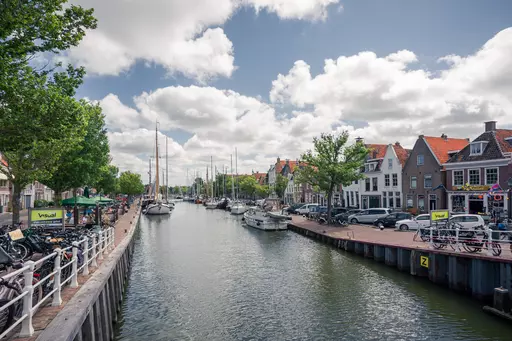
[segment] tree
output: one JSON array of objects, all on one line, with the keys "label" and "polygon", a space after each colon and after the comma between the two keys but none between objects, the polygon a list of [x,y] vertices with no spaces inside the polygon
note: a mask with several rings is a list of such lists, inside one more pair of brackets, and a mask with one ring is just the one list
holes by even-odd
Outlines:
[{"label": "tree", "polygon": [[119,182],[118,176],[119,170],[116,166],[111,165],[107,165],[99,168],[99,175],[96,181],[92,184],[98,192],[106,194],[115,194],[120,193]]},{"label": "tree", "polygon": [[288,178],[280,174],[277,174],[275,186],[275,191],[279,198],[283,199],[285,191],[287,187],[288,183]]},{"label": "tree", "polygon": [[269,189],[268,185],[263,185],[257,184],[256,189],[256,195],[260,198],[264,198],[268,197],[269,193]]},{"label": "tree", "polygon": [[180,192],[180,188],[181,190],[180,186],[176,185],[175,187],[174,185],[173,192],[175,194],[179,194]]},{"label": "tree", "polygon": [[360,171],[368,154],[368,150],[363,143],[359,142],[349,146],[346,146],[349,136],[348,131],[338,134],[322,134],[320,138],[313,138],[314,152],[310,150],[301,156],[303,162],[300,166],[298,174],[295,178],[298,183],[306,183],[316,186],[327,194],[328,217],[330,218],[332,202],[332,197],[335,187],[340,185],[347,186],[353,181],[359,180],[364,178]]},{"label": "tree", "polygon": [[61,156],[78,145],[85,127],[84,110],[81,104],[73,98],[76,88],[81,84],[85,69],[69,67],[63,72],[54,72],[61,65],[57,64],[52,68],[44,67],[37,70],[29,66],[29,61],[38,53],[57,53],[79,44],[87,29],[96,28],[96,21],[92,15],[93,10],[86,10],[77,6],[64,6],[68,0],[35,0],[31,1],[3,0],[0,5],[0,150],[9,165],[1,170],[13,184],[13,224],[19,221],[20,197],[21,189],[35,180],[48,178],[56,169]]},{"label": "tree", "polygon": [[144,186],[142,182],[140,174],[129,172],[131,171],[127,171],[120,174],[119,180],[119,185],[121,193],[129,195],[136,195],[144,193]]},{"label": "tree", "polygon": [[239,183],[240,191],[250,198],[253,198],[255,193],[256,193],[257,186],[258,184],[256,179],[252,176],[242,176]]},{"label": "tree", "polygon": [[92,186],[97,183],[102,175],[102,168],[108,166],[109,162],[109,146],[105,126],[104,117],[100,106],[81,101],[87,115],[87,125],[82,142],[72,150],[63,154],[58,161],[58,165],[55,171],[46,179],[40,180],[55,191],[55,198],[56,202],[60,202],[61,194],[64,191],[88,185]]}]

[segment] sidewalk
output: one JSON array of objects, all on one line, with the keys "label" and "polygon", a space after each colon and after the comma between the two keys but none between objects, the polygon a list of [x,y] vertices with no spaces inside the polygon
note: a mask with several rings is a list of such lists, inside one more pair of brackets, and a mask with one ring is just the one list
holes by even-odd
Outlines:
[{"label": "sidewalk", "polygon": [[[0,213],[0,225],[11,224],[12,222],[12,212],[2,212],[4,213]],[[20,212],[20,220],[24,222],[26,225],[28,222],[28,211],[29,210],[25,209],[21,211]]]}]

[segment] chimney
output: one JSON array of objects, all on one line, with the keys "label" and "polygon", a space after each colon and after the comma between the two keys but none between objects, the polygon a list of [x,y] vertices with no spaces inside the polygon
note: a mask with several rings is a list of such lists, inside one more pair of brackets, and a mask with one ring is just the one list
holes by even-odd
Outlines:
[{"label": "chimney", "polygon": [[356,143],[363,143],[364,141],[364,139],[360,137],[358,137],[354,140],[356,140]]},{"label": "chimney", "polygon": [[395,144],[395,146],[401,146],[399,141],[396,141]]},{"label": "chimney", "polygon": [[497,130],[496,129],[496,121],[487,121],[489,122],[485,122],[485,132],[489,132]]},{"label": "chimney", "polygon": [[466,138],[467,141],[470,142],[470,138]]},{"label": "chimney", "polygon": [[424,135],[419,135],[419,138],[422,139],[424,138]]},{"label": "chimney", "polygon": [[280,157],[277,157],[277,164],[281,163],[280,162]]},{"label": "chimney", "polygon": [[441,136],[441,138],[445,140],[446,142],[448,138],[446,134],[443,133]]}]

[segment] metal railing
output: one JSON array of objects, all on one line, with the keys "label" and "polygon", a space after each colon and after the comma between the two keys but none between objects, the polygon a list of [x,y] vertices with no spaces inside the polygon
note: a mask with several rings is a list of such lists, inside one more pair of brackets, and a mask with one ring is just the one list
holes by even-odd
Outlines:
[{"label": "metal railing", "polygon": [[[21,289],[21,293],[15,293],[15,296],[2,306],[0,308],[0,313],[14,305],[20,304],[19,301],[23,300],[21,316],[16,316],[16,321],[12,324],[0,334],[0,339],[2,339],[21,324],[20,337],[29,337],[34,334],[33,321],[33,317],[40,307],[52,297],[51,306],[60,306],[62,303],[62,288],[68,284],[73,288],[78,287],[78,274],[89,275],[89,267],[98,267],[97,260],[102,260],[104,254],[115,247],[114,228],[110,228],[100,231],[92,237],[92,245],[89,246],[89,238],[84,238],[77,242],[73,242],[72,246],[62,249],[58,248],[52,253],[36,261],[27,261],[22,268],[8,273],[0,279],[1,283],[10,282],[16,279],[23,277],[23,285]],[[45,277],[38,280],[34,275],[35,270],[45,262],[54,257],[54,265],[52,271]],[[35,303],[33,298],[35,290],[52,280],[53,278],[53,289]],[[71,260],[62,266],[62,259],[71,249],[72,255]],[[71,274],[66,278],[62,279],[63,271],[71,266]],[[81,249],[83,257],[83,262],[79,267],[78,250]]]},{"label": "metal railing", "polygon": [[508,230],[495,230],[488,228],[466,229],[468,228],[447,228],[423,227],[418,229],[413,238],[416,242],[419,236],[422,241],[428,243],[430,249],[444,249],[449,247],[456,252],[475,253],[484,252],[489,256],[501,256],[505,248],[509,248],[512,252],[512,231]]}]

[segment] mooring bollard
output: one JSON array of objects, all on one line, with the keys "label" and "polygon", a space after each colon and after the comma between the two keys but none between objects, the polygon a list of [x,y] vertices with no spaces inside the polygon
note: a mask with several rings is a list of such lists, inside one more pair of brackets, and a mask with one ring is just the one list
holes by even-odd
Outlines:
[{"label": "mooring bollard", "polygon": [[62,304],[61,291],[61,267],[62,251],[60,248],[56,248],[58,249],[55,249],[56,254],[54,262],[54,267],[53,271],[55,272],[54,279],[54,283],[53,285],[55,290],[56,290],[53,295],[52,306],[59,306]]},{"label": "mooring bollard", "polygon": [[27,316],[22,322],[20,334],[21,337],[29,337],[34,334],[34,330],[32,321],[33,319],[33,314],[32,310],[33,306],[33,294],[34,290],[33,285],[33,275],[35,266],[33,261],[29,261],[24,264],[29,267],[23,272],[24,276],[24,286],[23,291],[28,293],[23,297],[23,307],[22,314]]}]

